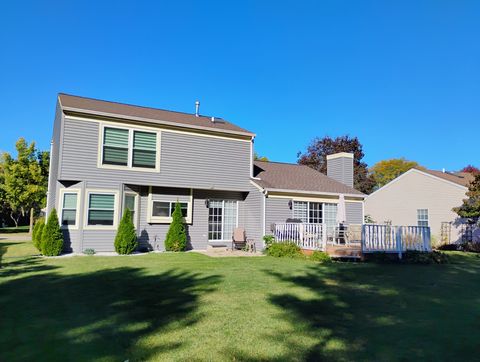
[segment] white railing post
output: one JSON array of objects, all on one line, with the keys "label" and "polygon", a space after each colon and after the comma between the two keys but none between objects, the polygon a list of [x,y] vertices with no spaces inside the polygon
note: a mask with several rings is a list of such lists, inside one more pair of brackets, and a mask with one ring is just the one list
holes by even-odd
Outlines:
[{"label": "white railing post", "polygon": [[322,233],[322,247],[323,251],[326,251],[327,249],[327,225],[324,223],[322,223],[322,229],[321,227]]},{"label": "white railing post", "polygon": [[403,231],[401,226],[399,226],[398,228],[397,226],[396,244],[398,255],[399,259],[402,259],[402,253],[403,249],[402,244],[402,231]]}]

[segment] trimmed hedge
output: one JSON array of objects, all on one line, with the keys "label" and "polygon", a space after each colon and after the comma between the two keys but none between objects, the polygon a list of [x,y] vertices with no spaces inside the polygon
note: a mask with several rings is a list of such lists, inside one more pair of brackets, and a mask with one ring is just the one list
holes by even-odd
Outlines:
[{"label": "trimmed hedge", "polygon": [[45,225],[42,233],[40,249],[42,254],[46,256],[59,256],[63,249],[63,245],[64,241],[62,232],[59,225],[57,213],[55,207],[51,212]]},{"label": "trimmed hedge", "polygon": [[125,255],[130,254],[135,251],[138,245],[136,233],[134,225],[132,219],[132,215],[129,209],[125,209],[125,210],[119,225],[117,233],[115,238],[114,245],[116,252],[119,254]]},{"label": "trimmed hedge", "polygon": [[38,251],[41,252],[41,246],[42,236],[45,224],[45,218],[42,217],[37,220],[34,226],[32,233],[32,240],[33,244]]},{"label": "trimmed hedge", "polygon": [[185,251],[187,244],[187,236],[183,218],[181,210],[181,205],[177,200],[174,211],[172,215],[172,222],[167,233],[165,241],[165,251],[173,251],[177,252],[181,251]]}]

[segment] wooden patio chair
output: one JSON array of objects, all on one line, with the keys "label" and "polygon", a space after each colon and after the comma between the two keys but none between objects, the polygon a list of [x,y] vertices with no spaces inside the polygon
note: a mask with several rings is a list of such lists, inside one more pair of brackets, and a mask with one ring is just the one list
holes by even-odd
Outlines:
[{"label": "wooden patio chair", "polygon": [[232,250],[239,249],[244,249],[247,243],[246,234],[244,228],[239,227],[234,229],[232,237]]}]

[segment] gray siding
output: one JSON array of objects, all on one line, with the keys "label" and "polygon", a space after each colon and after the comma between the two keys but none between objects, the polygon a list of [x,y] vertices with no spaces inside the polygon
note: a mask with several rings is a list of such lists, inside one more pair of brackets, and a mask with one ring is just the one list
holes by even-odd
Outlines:
[{"label": "gray siding", "polygon": [[353,187],[354,181],[353,162],[353,158],[345,157],[339,157],[333,159],[327,160],[327,175],[335,180],[340,182],[350,187]]},{"label": "gray siding", "polygon": [[290,209],[288,204],[290,199],[282,198],[266,198],[266,211],[265,234],[272,234],[271,225],[275,223],[279,223],[286,222],[287,219],[292,217],[292,210]]},{"label": "gray siding", "polygon": [[243,226],[247,233],[247,238],[253,238],[256,244],[257,250],[261,250],[263,247],[263,240],[264,230],[262,230],[263,226],[263,211],[264,203],[263,201],[265,197],[263,193],[253,186],[252,185],[250,191],[245,199],[243,213],[243,225],[241,224],[238,226]]},{"label": "gray siding", "polygon": [[362,203],[356,202],[348,202],[348,201],[345,203],[346,207],[346,220],[347,224],[363,224],[363,210]]},{"label": "gray siding", "polygon": [[53,143],[51,151],[50,160],[50,174],[48,186],[47,209],[47,214],[55,207],[57,198],[57,184],[59,169],[60,138],[61,132],[63,112],[62,111],[59,103],[57,101],[54,123],[53,128],[52,141]]},{"label": "gray siding", "polygon": [[92,185],[100,185],[106,188],[112,187],[117,188],[122,183],[142,185],[231,190],[245,191],[249,190],[250,160],[250,142],[229,139],[224,139],[163,131],[161,133],[160,172],[145,172],[130,170],[116,170],[97,167],[99,135],[99,124],[95,122],[76,120],[65,118],[62,144],[60,179],[67,180],[87,180],[87,187],[98,187]]}]

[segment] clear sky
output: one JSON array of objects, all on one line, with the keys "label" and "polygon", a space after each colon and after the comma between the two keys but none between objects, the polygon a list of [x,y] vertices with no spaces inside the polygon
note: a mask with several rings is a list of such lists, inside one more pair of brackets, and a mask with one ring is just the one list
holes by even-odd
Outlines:
[{"label": "clear sky", "polygon": [[400,157],[415,160],[429,168],[454,170],[470,163],[480,166],[480,1],[451,0],[413,1],[152,1],[83,1],[3,1],[0,10],[0,149],[12,151],[15,140],[20,136],[36,141],[40,148],[48,149],[51,136],[56,94],[60,92],[193,113],[195,100],[201,100],[201,113],[225,118],[256,133],[256,151],[273,160],[295,162],[298,151],[303,151],[311,139],[317,136],[346,134],[359,137],[364,146],[366,162],[371,165],[382,159]]}]

